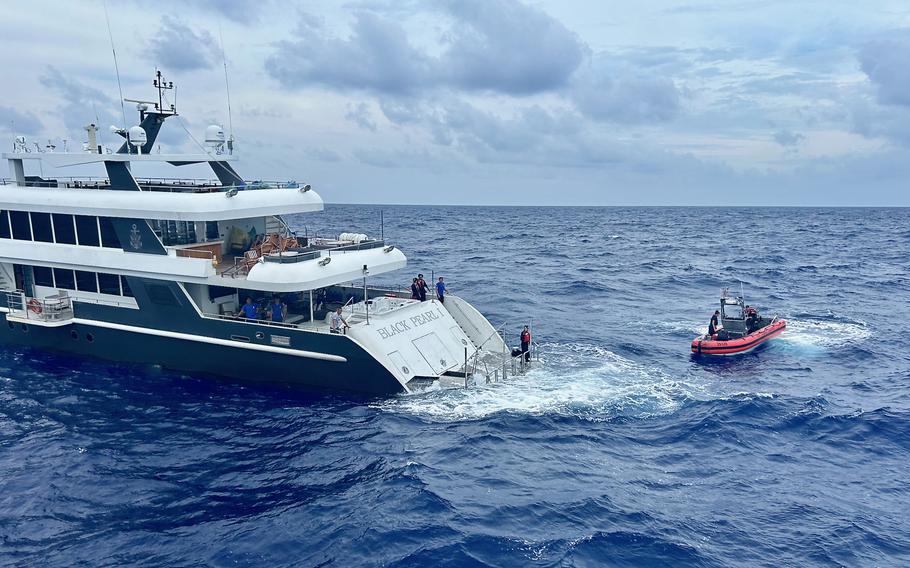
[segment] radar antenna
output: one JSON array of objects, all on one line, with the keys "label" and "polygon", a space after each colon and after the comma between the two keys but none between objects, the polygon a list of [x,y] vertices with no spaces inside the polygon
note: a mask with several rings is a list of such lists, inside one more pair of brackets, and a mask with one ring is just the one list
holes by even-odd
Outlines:
[{"label": "radar antenna", "polygon": [[[153,84],[158,91],[159,102],[156,104],[155,109],[164,113],[169,113],[176,114],[176,91],[172,81],[166,81],[159,69],[156,69],[155,79],[153,80]],[[164,90],[174,90],[174,103],[169,105],[169,109],[165,109],[164,102]]]}]

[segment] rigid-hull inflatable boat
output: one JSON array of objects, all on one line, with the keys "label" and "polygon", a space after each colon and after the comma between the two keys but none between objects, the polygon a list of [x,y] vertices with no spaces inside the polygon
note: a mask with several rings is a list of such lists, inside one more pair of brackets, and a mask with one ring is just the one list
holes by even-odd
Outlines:
[{"label": "rigid-hull inflatable boat", "polygon": [[742,296],[732,298],[725,288],[721,295],[720,328],[712,335],[705,334],[694,339],[691,344],[692,353],[698,355],[718,355],[722,356],[735,355],[748,352],[783,332],[786,327],[786,321],[775,317],[771,318],[760,316],[755,309],[744,304]]}]

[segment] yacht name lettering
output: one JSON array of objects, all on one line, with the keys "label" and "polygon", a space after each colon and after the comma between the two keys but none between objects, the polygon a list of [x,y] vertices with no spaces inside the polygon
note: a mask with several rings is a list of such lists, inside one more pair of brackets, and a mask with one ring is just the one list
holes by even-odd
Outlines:
[{"label": "yacht name lettering", "polygon": [[410,320],[415,327],[420,326],[431,321],[438,319],[440,317],[433,311],[428,311],[421,314],[411,317]]},{"label": "yacht name lettering", "polygon": [[438,320],[440,316],[435,312],[429,311],[411,317],[407,320],[401,320],[378,329],[377,332],[382,339],[388,339],[395,335],[411,330],[413,328],[419,327],[434,320]]},{"label": "yacht name lettering", "polygon": [[387,339],[393,336],[411,329],[404,319],[386,326],[378,329],[377,331],[382,339]]}]

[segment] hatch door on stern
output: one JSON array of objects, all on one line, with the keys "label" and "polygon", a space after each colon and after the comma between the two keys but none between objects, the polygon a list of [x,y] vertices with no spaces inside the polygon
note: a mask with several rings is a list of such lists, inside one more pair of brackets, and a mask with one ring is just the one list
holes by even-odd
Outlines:
[{"label": "hatch door on stern", "polygon": [[437,375],[440,375],[457,364],[458,362],[448,351],[445,345],[433,331],[421,337],[411,341],[414,346]]}]

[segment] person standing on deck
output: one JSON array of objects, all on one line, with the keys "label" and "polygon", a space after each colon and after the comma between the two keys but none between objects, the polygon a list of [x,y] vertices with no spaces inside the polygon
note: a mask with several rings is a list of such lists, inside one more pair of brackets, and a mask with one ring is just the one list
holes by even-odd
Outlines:
[{"label": "person standing on deck", "polygon": [[708,336],[712,337],[716,334],[719,328],[718,316],[720,315],[720,311],[716,310],[712,316],[709,323],[708,332]]},{"label": "person standing on deck", "polygon": [[331,315],[330,320],[330,333],[340,334],[344,332],[344,330],[350,327],[346,321],[342,316],[342,308],[338,307],[335,312]]},{"label": "person standing on deck", "polygon": [[270,306],[270,317],[272,322],[284,322],[287,311],[287,305],[281,301],[279,297],[275,295],[273,302]]},{"label": "person standing on deck", "polygon": [[412,281],[411,290],[412,295],[410,299],[418,300],[420,299],[419,280],[416,276]]},{"label": "person standing on deck", "polygon": [[444,299],[447,288],[446,287],[443,277],[440,276],[436,285],[436,289],[437,299],[442,303],[444,303]]},{"label": "person standing on deck", "polygon": [[530,350],[531,336],[528,325],[525,325],[523,330],[520,335],[521,347],[521,352],[524,356],[526,362],[530,362],[531,358]]},{"label": "person standing on deck", "polygon": [[428,286],[424,278],[424,274],[418,274],[418,282],[417,280],[418,288],[418,296],[420,301],[426,301],[427,299]]},{"label": "person standing on deck", "polygon": [[258,307],[253,301],[251,297],[247,297],[245,303],[241,308],[241,309],[236,316],[243,317],[249,319],[258,319]]}]

